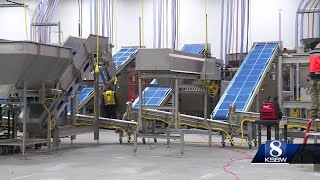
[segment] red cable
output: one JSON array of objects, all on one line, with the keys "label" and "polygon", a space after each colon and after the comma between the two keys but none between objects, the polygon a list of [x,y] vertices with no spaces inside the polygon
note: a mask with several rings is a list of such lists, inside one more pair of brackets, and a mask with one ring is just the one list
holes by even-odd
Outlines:
[{"label": "red cable", "polygon": [[245,152],[239,150],[233,149],[229,149],[229,150],[244,154],[246,156],[242,157],[238,158],[239,159],[234,159],[230,158],[230,160],[226,162],[226,163],[223,167],[224,171],[233,176],[237,179],[235,180],[240,180],[240,176],[231,171],[230,172],[227,168],[235,162],[240,161],[247,160],[251,159],[249,160],[252,160],[252,157],[248,154]]},{"label": "red cable", "polygon": [[[240,176],[233,172],[228,170],[228,167],[232,165],[234,162],[246,160],[252,160],[253,158],[252,156],[245,152],[237,149],[231,149],[225,148],[231,151],[237,152],[242,154],[245,156],[235,159],[229,158],[229,160],[225,162],[225,164],[223,166],[223,170],[227,173],[235,177],[237,179],[235,180],[240,180]],[[200,135],[206,140],[208,140],[205,135]],[[213,144],[214,144],[218,145],[217,144],[213,142]]]}]

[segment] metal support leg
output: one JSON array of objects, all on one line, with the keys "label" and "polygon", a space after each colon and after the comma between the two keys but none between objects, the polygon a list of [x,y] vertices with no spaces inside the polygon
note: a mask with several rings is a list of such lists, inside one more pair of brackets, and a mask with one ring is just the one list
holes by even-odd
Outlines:
[{"label": "metal support leg", "polygon": [[267,125],[267,140],[271,140],[271,126],[269,125]]},{"label": "metal support leg", "polygon": [[183,131],[180,130],[179,125],[179,118],[180,120],[179,113],[179,79],[175,79],[175,128],[177,129],[180,134],[180,152],[182,156],[184,153],[184,135]]},{"label": "metal support leg", "polygon": [[261,130],[262,132],[261,127],[262,126],[259,122],[258,127],[258,146],[260,149],[261,143],[261,137],[262,135]]},{"label": "metal support leg", "polygon": [[23,144],[22,149],[23,155],[26,155],[26,146],[27,130],[27,123],[26,125],[28,116],[27,97],[27,83],[28,82],[24,81],[23,98],[23,106],[24,110],[23,115]]},{"label": "metal support leg", "polygon": [[56,149],[57,151],[59,146],[60,141],[59,132],[59,126],[56,124],[53,129],[53,145]]},{"label": "metal support leg", "polygon": [[254,142],[255,147],[257,147],[257,142],[258,144],[257,139],[258,141],[257,136],[257,124],[253,123],[253,127],[252,125],[253,129],[253,134],[252,134]]},{"label": "metal support leg", "polygon": [[275,140],[280,140],[279,135],[279,126],[278,122],[275,126]]},{"label": "metal support leg", "polygon": [[95,76],[94,78],[96,83],[94,85],[94,96],[95,100],[94,105],[94,125],[95,129],[94,136],[94,140],[98,141],[97,142],[98,145],[99,143],[99,125],[100,109],[100,101],[99,84],[99,72],[95,72],[94,74]]},{"label": "metal support leg", "polygon": [[[71,110],[71,114],[70,118],[71,116],[72,125],[75,126],[76,126],[75,112],[76,110],[75,100],[75,96],[74,95],[71,99],[70,104]],[[70,139],[71,139],[71,144],[73,144],[73,140],[77,138],[76,137],[75,135],[72,135]]]},{"label": "metal support leg", "polygon": [[[317,133],[318,132],[317,127],[318,121],[320,120],[316,119],[318,120],[314,120],[314,133]],[[317,140],[318,136],[314,136],[314,144],[317,144]]]},{"label": "metal support leg", "polygon": [[209,138],[208,139],[208,143],[209,147],[212,147],[212,129],[209,125],[208,120],[207,122],[208,112],[208,98],[207,89],[205,89],[204,96],[204,123],[208,128],[208,134]]},{"label": "metal support leg", "polygon": [[253,132],[252,124],[253,126],[252,122],[248,122],[247,125],[248,130],[247,128],[248,132],[248,144],[251,149],[252,146],[252,138],[253,140],[252,135],[252,130]]},{"label": "metal support leg", "polygon": [[277,85],[278,89],[278,96],[279,98],[278,97],[280,108],[283,112],[283,72],[282,67],[283,69],[282,62],[282,56],[279,56],[278,63],[278,79],[277,77],[278,87]]},{"label": "metal support leg", "polygon": [[138,126],[134,133],[134,153],[138,152],[137,151],[137,141],[138,133],[140,132],[142,125],[142,89],[143,83],[140,72],[139,74],[138,85],[139,89],[139,93],[138,93],[140,98],[139,103],[139,107],[138,112],[139,110],[138,119]]},{"label": "metal support leg", "polygon": [[17,123],[15,117],[15,113],[14,110],[12,115],[13,115],[12,119],[13,117],[13,137],[16,141],[17,137]]},{"label": "metal support leg", "polygon": [[225,132],[222,132],[221,136],[222,134],[222,139],[221,144],[222,142],[222,147],[225,147],[226,142],[225,144],[226,137],[226,133]]},{"label": "metal support leg", "polygon": [[287,135],[287,125],[284,125],[283,132],[283,137],[286,142],[287,142],[287,138],[288,140]]}]

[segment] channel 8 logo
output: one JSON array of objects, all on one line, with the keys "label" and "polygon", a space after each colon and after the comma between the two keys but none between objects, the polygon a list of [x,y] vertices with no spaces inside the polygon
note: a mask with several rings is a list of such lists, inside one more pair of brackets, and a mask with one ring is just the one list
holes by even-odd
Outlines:
[{"label": "channel 8 logo", "polygon": [[274,141],[266,141],[265,148],[265,162],[268,163],[287,163],[286,145],[286,141],[272,140]]}]

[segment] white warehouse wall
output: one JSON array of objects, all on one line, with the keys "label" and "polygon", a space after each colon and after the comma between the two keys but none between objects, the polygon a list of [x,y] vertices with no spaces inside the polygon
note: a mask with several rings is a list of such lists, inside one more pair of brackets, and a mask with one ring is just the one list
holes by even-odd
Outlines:
[{"label": "white warehouse wall", "polygon": [[[279,25],[279,9],[283,9],[282,20],[282,38],[284,42],[284,47],[290,48],[294,48],[294,35],[295,13],[300,0],[251,0],[250,27],[249,43],[260,41],[278,41],[279,33],[278,29]],[[205,25],[204,0],[180,0],[181,5],[179,43],[179,48],[182,48],[183,44],[192,43],[205,43]],[[118,6],[117,45],[118,49],[122,46],[135,46],[139,45],[138,23],[138,19],[141,14],[141,0],[117,0]],[[0,39],[25,40],[23,12],[23,8],[0,8]],[[61,21],[64,40],[69,35],[78,36],[78,7],[77,0],[60,0],[57,9],[54,21]],[[207,0],[208,26],[208,40],[211,46],[213,56],[220,58],[220,30],[221,8],[221,0]],[[153,0],[145,0],[145,44],[148,48],[153,46]],[[89,0],[83,0],[84,5],[83,10],[83,36],[85,37],[90,33],[89,18]],[[32,13],[32,7],[28,7],[28,20],[30,20]],[[34,1],[28,0],[29,4]]]},{"label": "white warehouse wall", "polygon": [[[25,40],[26,38],[25,29],[24,12],[24,8],[22,7],[8,7],[4,8],[0,8],[0,39],[17,40]],[[32,17],[35,5],[33,4],[33,0],[28,0],[26,1],[28,5],[26,13],[27,15],[28,27],[28,31],[30,26],[30,21]],[[0,0],[0,3],[7,3],[3,0]],[[23,1],[19,0],[21,1],[16,1],[22,3]],[[29,39],[29,35],[28,33],[28,37]],[[27,32],[30,33],[30,31]]]}]

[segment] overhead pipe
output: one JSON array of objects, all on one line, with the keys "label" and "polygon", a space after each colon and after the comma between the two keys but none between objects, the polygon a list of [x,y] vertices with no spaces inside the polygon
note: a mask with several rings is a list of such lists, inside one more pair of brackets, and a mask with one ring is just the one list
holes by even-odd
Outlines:
[{"label": "overhead pipe", "polygon": [[102,8],[102,13],[101,11],[102,19],[102,36],[105,36],[105,1],[102,1],[102,6],[101,4]]},{"label": "overhead pipe", "polygon": [[161,48],[161,44],[162,36],[161,37],[162,31],[162,0],[158,0],[158,5],[159,3],[158,10],[158,48]]},{"label": "overhead pipe", "polygon": [[224,37],[223,39],[224,32],[223,34],[224,26],[224,6],[225,0],[222,0],[221,9],[221,25],[220,40],[220,59],[224,58],[223,57],[223,43]]},{"label": "overhead pipe", "polygon": [[239,27],[238,29],[239,23],[239,2],[238,0],[234,1],[236,2],[236,22],[235,20],[236,24],[235,37],[236,41],[235,39],[236,43],[235,41],[236,51],[234,52],[236,55],[236,60],[238,60],[238,54],[237,56],[238,52],[238,33],[239,35],[238,31]]},{"label": "overhead pipe", "polygon": [[156,0],[153,0],[153,48],[156,48]]},{"label": "overhead pipe", "polygon": [[295,49],[298,49],[299,39],[299,31],[298,33],[299,29],[299,15],[300,9],[304,3],[305,1],[306,0],[301,0],[300,4],[299,5],[296,13],[295,26]]},{"label": "overhead pipe", "polygon": [[248,7],[247,10],[247,28],[246,37],[247,35],[246,40],[246,52],[250,51],[249,50],[249,34],[250,20],[250,0],[248,0],[247,7]]},{"label": "overhead pipe", "polygon": [[97,19],[96,14],[97,8],[96,10],[97,3],[96,5],[96,0],[93,0],[93,32],[96,33],[97,31]]},{"label": "overhead pipe", "polygon": [[93,20],[92,15],[93,11],[92,10],[93,2],[92,1],[94,0],[90,0],[89,11],[90,9],[90,34],[94,33],[93,32],[93,25],[92,18]]},{"label": "overhead pipe", "polygon": [[175,43],[176,39],[176,0],[172,0],[171,14],[172,20],[172,43],[171,47],[174,49],[176,48],[175,45],[176,41]]},{"label": "overhead pipe", "polygon": [[233,29],[232,30],[233,26],[233,14],[234,16],[233,12],[233,8],[234,4],[233,5],[233,0],[231,0],[230,9],[230,23],[229,21],[230,25],[229,34],[229,38],[228,51],[227,64],[229,64],[230,58],[231,49],[231,45]]},{"label": "overhead pipe", "polygon": [[241,0],[241,37],[240,44],[241,42],[240,47],[240,58],[239,67],[244,59],[243,54],[244,39],[245,23],[245,13],[246,11],[245,6],[246,8],[245,0]]},{"label": "overhead pipe", "polygon": [[36,27],[32,25],[34,24],[32,23],[35,23],[35,20],[39,12],[39,9],[38,11],[41,1],[42,0],[38,0],[37,4],[35,8],[35,10],[31,19],[30,24],[30,40],[32,41],[36,41],[35,36],[36,31]]},{"label": "overhead pipe", "polygon": [[[310,13],[308,13],[308,24],[307,31],[308,29],[307,38],[311,37],[310,36]],[[313,12],[311,10],[315,4],[316,0],[313,0],[313,1],[308,11],[309,12]],[[311,25],[312,27],[312,24]],[[312,30],[311,31],[312,33]]]},{"label": "overhead pipe", "polygon": [[232,0],[227,0],[227,9],[226,24],[226,28],[225,43],[225,55],[224,64],[227,65],[228,51],[228,37],[229,31],[229,27],[228,23],[229,25],[230,15],[230,1]]},{"label": "overhead pipe", "polygon": [[106,1],[105,6],[106,4],[106,9],[105,13],[106,19],[105,17],[106,21],[106,29],[107,33],[106,31],[107,37],[109,37],[110,40],[110,28],[109,30],[110,26],[109,22],[110,24],[109,17],[109,1]]},{"label": "overhead pipe", "polygon": [[[301,21],[300,34],[300,38],[303,39],[304,37],[304,14],[302,14],[301,17]],[[302,11],[305,11],[307,7],[311,2],[313,0],[308,0],[306,4],[304,5],[302,9],[304,10]]]},{"label": "overhead pipe", "polygon": [[314,32],[315,26],[314,28],[315,24],[315,20],[314,22],[315,17],[315,13],[316,9],[318,6],[320,2],[320,0],[318,0],[318,1],[314,9],[313,14],[313,22],[312,27],[313,25],[312,32],[312,36],[314,39],[315,35],[315,30]]}]

